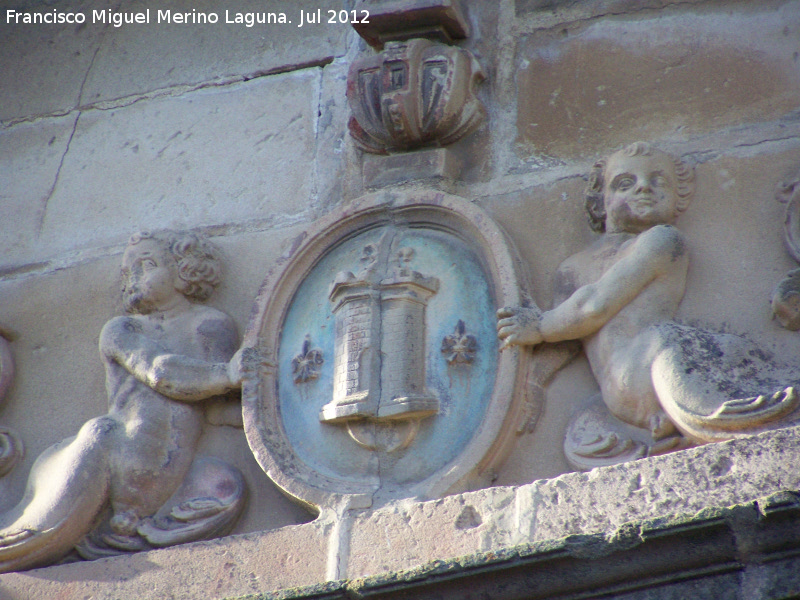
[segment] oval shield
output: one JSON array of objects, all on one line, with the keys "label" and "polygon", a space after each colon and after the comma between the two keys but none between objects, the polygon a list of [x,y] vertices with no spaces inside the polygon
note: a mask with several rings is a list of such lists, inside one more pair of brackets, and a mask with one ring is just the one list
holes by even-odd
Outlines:
[{"label": "oval shield", "polygon": [[317,223],[278,262],[264,280],[244,342],[256,348],[262,364],[243,382],[244,429],[259,464],[281,489],[313,510],[334,506],[365,507],[404,497],[431,498],[478,485],[489,478],[508,452],[521,423],[535,419],[534,400],[526,391],[525,369],[530,351],[498,350],[495,312],[499,306],[525,304],[518,280],[518,262],[503,233],[484,211],[463,199],[434,191],[409,193],[383,192],[365,196]]}]

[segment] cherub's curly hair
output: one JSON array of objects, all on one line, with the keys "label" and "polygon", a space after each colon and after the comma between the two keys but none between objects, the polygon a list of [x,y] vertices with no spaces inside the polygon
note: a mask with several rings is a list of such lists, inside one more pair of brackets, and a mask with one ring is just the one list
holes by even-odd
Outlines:
[{"label": "cherub's curly hair", "polygon": [[217,247],[206,238],[192,232],[177,232],[169,230],[155,232],[141,231],[130,237],[129,244],[134,245],[146,239],[152,239],[162,244],[173,256],[177,264],[179,277],[184,283],[182,293],[189,298],[200,301],[207,300],[221,281],[222,271]]},{"label": "cherub's curly hair", "polygon": [[[595,163],[589,175],[587,187],[585,191],[585,207],[588,214],[590,227],[595,231],[600,232],[605,231],[606,215],[604,193],[604,173],[609,156]],[[677,180],[677,190],[678,200],[677,209],[679,213],[684,211],[688,206],[694,193],[694,170],[692,166],[684,162],[679,158],[670,155],[673,161]],[[650,156],[654,152],[662,152],[643,142],[636,142],[629,145],[618,152],[626,156]]]}]

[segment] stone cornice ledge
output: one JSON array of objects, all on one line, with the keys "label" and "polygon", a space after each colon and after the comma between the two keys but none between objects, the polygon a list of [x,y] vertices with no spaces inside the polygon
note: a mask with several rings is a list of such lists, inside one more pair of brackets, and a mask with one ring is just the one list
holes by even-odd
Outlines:
[{"label": "stone cornice ledge", "polygon": [[[584,473],[572,473],[522,486],[490,488],[425,502],[401,501],[377,510],[350,514],[348,527],[336,527],[324,516],[312,523],[133,555],[0,576],[0,597],[10,600],[39,597],[111,599],[116,598],[243,598],[265,600],[296,598],[460,598],[503,599],[623,597],[627,600],[663,598],[783,598],[800,591],[800,504],[794,490],[800,490],[800,429],[791,427],[746,439],[705,446]],[[343,565],[347,581],[323,583],[331,559]]]},{"label": "stone cornice ledge", "polygon": [[800,591],[800,504],[797,493],[779,492],[753,502],[724,508],[707,508],[696,515],[659,519],[624,526],[613,535],[578,535],[446,560],[438,560],[414,569],[349,581],[341,581],[248,596],[235,600],[312,600],[403,599],[426,600],[455,599],[508,600],[617,598],[650,600],[684,598],[761,600],[795,597]]}]

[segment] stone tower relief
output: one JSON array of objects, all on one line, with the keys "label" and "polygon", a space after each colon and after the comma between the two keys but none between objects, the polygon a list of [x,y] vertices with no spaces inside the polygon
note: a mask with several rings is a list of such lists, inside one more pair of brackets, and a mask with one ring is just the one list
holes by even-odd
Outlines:
[{"label": "stone tower relief", "polygon": [[17,506],[0,515],[0,572],[50,565],[74,549],[83,558],[92,559],[182,543],[224,534],[235,522],[245,503],[244,481],[238,470],[220,460],[194,453],[204,423],[203,401],[239,388],[239,359],[232,361],[238,335],[228,315],[193,302],[208,299],[221,279],[219,259],[212,244],[194,233],[159,232],[133,235],[122,259],[123,299],[126,316],[111,318],[100,333],[100,351],[106,370],[109,414],[88,421],[75,436],[52,446],[40,456],[31,470],[25,494]]},{"label": "stone tower relief", "polygon": [[438,398],[426,390],[425,372],[426,308],[429,298],[437,293],[440,281],[434,277],[426,277],[406,266],[413,255],[413,248],[400,248],[386,273],[379,275],[375,264],[386,251],[369,244],[364,250],[370,263],[357,276],[349,272],[340,272],[331,286],[330,299],[334,304],[335,331],[334,400],[322,408],[319,419],[324,422],[340,422],[364,418],[387,420],[416,418],[435,415],[439,408]]}]

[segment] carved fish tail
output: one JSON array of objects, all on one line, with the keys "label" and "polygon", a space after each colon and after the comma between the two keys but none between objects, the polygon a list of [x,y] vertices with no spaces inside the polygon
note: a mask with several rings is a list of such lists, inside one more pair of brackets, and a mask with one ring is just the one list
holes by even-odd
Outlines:
[{"label": "carved fish tail", "polygon": [[109,476],[105,445],[78,437],[66,440],[47,449],[32,466],[25,494],[19,504],[0,515],[0,572],[22,570],[51,564],[66,555],[92,527],[97,516],[108,500]]},{"label": "carved fish tail", "polygon": [[75,499],[74,505],[59,522],[49,527],[36,527],[20,523],[21,519],[0,531],[0,573],[23,570],[51,564],[68,553],[80,540],[91,527],[96,516],[104,506],[106,499],[106,493],[95,494],[90,491],[84,495]]},{"label": "carved fish tail", "polygon": [[783,419],[789,420],[800,404],[800,397],[793,385],[772,393],[730,400],[723,403],[711,414],[703,415],[690,411],[676,403],[668,403],[665,408],[670,417],[686,435],[702,442],[722,441],[755,434],[766,429],[776,421]]},{"label": "carved fish tail", "polygon": [[218,459],[211,457],[197,457],[184,483],[166,506],[151,518],[144,519],[137,529],[138,534],[153,547],[163,547],[221,536],[229,532],[238,518],[246,503],[247,492],[243,476],[238,469]]},{"label": "carved fish tail", "polygon": [[792,385],[771,394],[764,394],[747,398],[730,400],[724,403],[713,413],[708,418],[709,422],[723,428],[737,429],[776,420],[788,414],[798,406],[798,393]]}]

